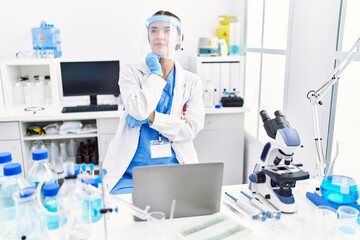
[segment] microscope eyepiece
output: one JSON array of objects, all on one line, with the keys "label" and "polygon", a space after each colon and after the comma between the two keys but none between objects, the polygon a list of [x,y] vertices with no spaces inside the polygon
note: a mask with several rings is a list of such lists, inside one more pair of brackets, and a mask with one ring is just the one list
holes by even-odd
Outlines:
[{"label": "microscope eyepiece", "polygon": [[260,110],[260,115],[261,117],[263,122],[270,120],[270,119],[269,115],[268,115],[266,110],[262,110],[261,112]]},{"label": "microscope eyepiece", "polygon": [[278,117],[283,116],[284,118],[284,116],[280,110],[278,110],[274,112],[275,117]]}]

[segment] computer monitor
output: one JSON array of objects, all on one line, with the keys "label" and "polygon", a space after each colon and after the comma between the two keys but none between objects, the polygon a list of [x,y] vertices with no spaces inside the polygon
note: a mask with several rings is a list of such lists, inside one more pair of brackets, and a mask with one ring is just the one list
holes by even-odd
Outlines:
[{"label": "computer monitor", "polygon": [[117,59],[112,61],[98,61],[60,62],[61,73],[62,91],[64,97],[77,96],[83,96],[90,95],[90,105],[97,105],[97,95],[119,95],[120,92],[118,84],[119,78],[120,63]]}]

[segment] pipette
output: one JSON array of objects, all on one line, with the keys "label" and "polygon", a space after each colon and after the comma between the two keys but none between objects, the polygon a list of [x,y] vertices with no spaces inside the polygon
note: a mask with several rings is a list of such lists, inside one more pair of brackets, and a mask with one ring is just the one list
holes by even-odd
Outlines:
[{"label": "pipette", "polygon": [[95,167],[93,163],[90,163],[89,166],[90,172],[90,176],[94,176],[95,175],[94,172],[94,167]]},{"label": "pipette", "polygon": [[265,221],[266,220],[266,216],[258,209],[247,203],[243,201],[241,201],[233,196],[226,192],[224,193],[235,202],[237,206],[238,206],[243,210],[248,213],[253,220],[260,219],[261,221]]},{"label": "pipette", "polygon": [[273,211],[269,209],[266,205],[257,198],[253,197],[246,193],[242,191],[240,191],[245,197],[249,199],[251,205],[259,209],[265,213],[266,217],[270,218],[273,217],[276,219],[280,219],[281,213],[280,211]]},{"label": "pipette", "polygon": [[86,165],[84,162],[81,166],[81,174],[85,174],[86,172]]}]

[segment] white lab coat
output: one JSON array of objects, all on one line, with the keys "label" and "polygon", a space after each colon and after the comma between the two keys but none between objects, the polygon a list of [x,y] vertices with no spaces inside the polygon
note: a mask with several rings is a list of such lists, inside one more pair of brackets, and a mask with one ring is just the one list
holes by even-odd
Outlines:
[{"label": "white lab coat", "polygon": [[[108,176],[120,178],[124,173],[129,165],[136,151],[140,133],[140,127],[131,128],[126,125],[125,117],[128,113],[136,119],[141,120],[146,120],[156,107],[161,96],[166,83],[162,78],[154,74],[150,74],[149,70],[145,63],[125,66],[121,71],[119,83],[122,99],[124,103],[125,110],[120,117],[118,128],[114,137],[110,143],[102,166],[107,170]],[[203,102],[203,88],[201,79],[195,74],[183,69],[179,63],[175,61],[176,73],[173,100],[171,110],[169,115],[156,112],[154,122],[149,126],[156,130],[169,140],[179,163],[195,163],[199,161],[193,144],[193,140],[201,129],[203,129],[205,113]],[[186,102],[187,108],[185,118],[181,119],[183,107]]]}]

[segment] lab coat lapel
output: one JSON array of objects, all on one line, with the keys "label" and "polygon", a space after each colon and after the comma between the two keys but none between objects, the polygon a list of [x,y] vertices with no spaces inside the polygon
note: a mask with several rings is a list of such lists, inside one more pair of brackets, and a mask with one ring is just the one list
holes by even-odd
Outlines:
[{"label": "lab coat lapel", "polygon": [[182,105],[185,87],[184,71],[180,64],[177,62],[175,62],[176,73],[175,78],[175,84],[173,96],[173,100],[170,114],[173,115],[178,115],[179,113],[179,109],[182,109],[183,106]]}]

